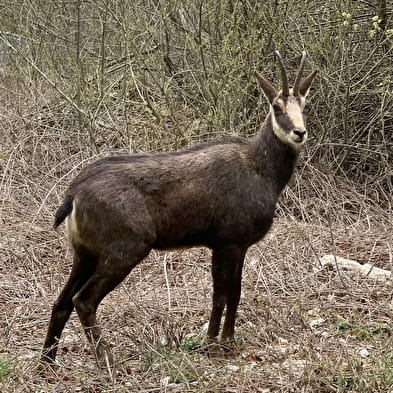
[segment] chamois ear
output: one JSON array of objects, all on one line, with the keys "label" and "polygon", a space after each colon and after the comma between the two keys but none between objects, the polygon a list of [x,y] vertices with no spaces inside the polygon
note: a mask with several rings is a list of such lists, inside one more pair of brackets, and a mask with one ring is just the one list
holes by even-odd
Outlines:
[{"label": "chamois ear", "polygon": [[270,103],[272,103],[274,99],[278,96],[278,92],[276,90],[267,79],[262,76],[261,74],[256,71],[255,70],[255,75],[259,83],[259,84]]},{"label": "chamois ear", "polygon": [[302,81],[299,88],[299,92],[302,96],[306,97],[308,94],[312,83],[317,73],[317,70],[315,70],[304,79]]}]

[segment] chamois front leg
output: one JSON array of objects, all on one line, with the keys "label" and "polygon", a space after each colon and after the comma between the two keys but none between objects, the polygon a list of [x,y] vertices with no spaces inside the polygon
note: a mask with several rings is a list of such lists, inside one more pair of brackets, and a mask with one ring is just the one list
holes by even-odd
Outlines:
[{"label": "chamois front leg", "polygon": [[243,264],[245,255],[245,251],[239,250],[238,249],[238,253],[232,262],[233,263],[228,270],[228,282],[226,302],[226,313],[225,317],[224,324],[221,336],[221,341],[228,341],[233,340],[234,334],[236,314],[241,295],[241,285]]},{"label": "chamois front leg", "polygon": [[246,249],[238,245],[227,245],[213,250],[212,263],[213,289],[213,301],[212,310],[209,323],[207,335],[208,342],[214,342],[218,335],[223,311],[225,306],[227,307],[225,320],[221,340],[228,340],[233,338],[236,313],[240,298],[241,286],[241,276],[244,258]]}]

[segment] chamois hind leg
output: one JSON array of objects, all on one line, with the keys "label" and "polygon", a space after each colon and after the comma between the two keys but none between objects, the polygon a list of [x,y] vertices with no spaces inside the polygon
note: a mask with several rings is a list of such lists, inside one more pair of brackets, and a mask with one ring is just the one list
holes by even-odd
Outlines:
[{"label": "chamois hind leg", "polygon": [[213,289],[213,304],[207,334],[209,341],[214,341],[218,335],[224,307],[227,306],[227,310],[222,337],[222,339],[227,339],[233,337],[236,312],[240,297],[241,283],[241,273],[245,252],[245,250],[237,245],[228,245],[213,250],[212,263]]},{"label": "chamois hind leg", "polygon": [[138,252],[131,253],[126,251],[121,256],[107,256],[106,258],[100,259],[97,268],[93,275],[88,281],[74,297],[73,300],[77,313],[95,355],[98,366],[102,368],[111,368],[113,365],[113,358],[111,350],[107,343],[103,340],[101,330],[97,323],[96,316],[96,311],[100,303],[106,295],[118,286],[131,271],[150,251],[151,247],[146,247]]},{"label": "chamois hind leg", "polygon": [[68,280],[53,306],[51,317],[41,357],[41,362],[46,362],[53,363],[55,359],[58,347],[58,343],[62,332],[74,308],[72,300],[73,297],[88,280],[93,274],[97,264],[97,258],[90,254],[84,249],[74,247],[74,258],[71,272]]}]

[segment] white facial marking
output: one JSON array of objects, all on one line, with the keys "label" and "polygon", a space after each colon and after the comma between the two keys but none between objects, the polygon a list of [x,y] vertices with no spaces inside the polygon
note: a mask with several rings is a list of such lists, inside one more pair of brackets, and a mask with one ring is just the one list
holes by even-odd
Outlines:
[{"label": "white facial marking", "polygon": [[[301,97],[300,104],[294,96],[289,96],[286,103],[284,112],[288,117],[291,121],[293,125],[293,130],[287,131],[281,128],[276,119],[272,105],[270,111],[271,115],[273,131],[279,140],[295,149],[297,149],[306,141],[307,137],[307,132],[302,139],[299,139],[299,135],[295,134],[294,130],[306,130],[302,113],[302,109],[304,109],[305,103],[304,97]],[[278,99],[277,102],[280,105],[281,109],[284,103],[282,99]]]},{"label": "white facial marking", "polygon": [[305,127],[301,108],[298,102],[295,97],[290,96],[288,99],[286,107],[287,115],[289,117],[293,124],[295,129],[305,130]]}]

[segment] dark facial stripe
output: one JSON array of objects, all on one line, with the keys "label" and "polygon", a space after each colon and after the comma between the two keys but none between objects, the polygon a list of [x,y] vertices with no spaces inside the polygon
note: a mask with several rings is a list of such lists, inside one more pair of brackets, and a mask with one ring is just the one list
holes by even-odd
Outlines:
[{"label": "dark facial stripe", "polygon": [[273,105],[273,108],[275,116],[276,121],[280,128],[282,128],[284,131],[289,132],[294,128],[294,126],[290,118],[283,111],[279,104],[275,104],[277,105]]}]

